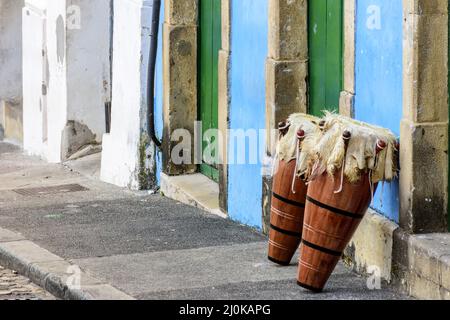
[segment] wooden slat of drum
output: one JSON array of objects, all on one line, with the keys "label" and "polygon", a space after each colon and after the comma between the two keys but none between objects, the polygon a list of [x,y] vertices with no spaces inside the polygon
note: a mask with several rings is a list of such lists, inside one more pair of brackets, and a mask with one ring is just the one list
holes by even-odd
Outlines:
[{"label": "wooden slat of drum", "polygon": [[[300,204],[305,204],[307,187],[302,180],[298,178],[296,179],[295,188],[298,191],[294,194],[292,191],[292,181],[295,168],[295,161],[291,161],[287,163],[284,161],[280,161],[279,168],[274,178],[273,193],[292,202]],[[297,232],[301,233],[303,224],[304,208],[289,203],[285,201],[281,200],[274,196],[272,199],[272,208],[271,223],[285,230]]]}]

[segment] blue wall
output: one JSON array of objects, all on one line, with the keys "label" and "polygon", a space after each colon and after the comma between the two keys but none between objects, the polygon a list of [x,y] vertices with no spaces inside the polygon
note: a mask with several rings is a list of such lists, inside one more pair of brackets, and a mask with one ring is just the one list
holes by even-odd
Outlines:
[{"label": "blue wall", "polygon": [[[402,0],[357,0],[356,42],[356,87],[355,110],[357,119],[385,127],[390,128],[396,135],[400,134],[400,123],[402,116],[402,23],[403,16]],[[385,185],[383,194],[381,184],[373,204],[373,208],[398,223],[399,213],[398,182]]]},{"label": "blue wall", "polygon": [[[253,129],[257,130],[265,128],[265,62],[267,57],[268,33],[268,0],[232,0],[232,33],[231,48],[232,52],[231,61],[232,68],[231,73],[230,129]],[[249,164],[243,165],[235,164],[229,165],[228,207],[228,211],[231,218],[245,224],[259,228],[262,228],[262,178],[261,174],[262,164],[253,165]],[[247,160],[248,156],[249,147],[246,148]],[[260,149],[264,149],[263,145]]]}]

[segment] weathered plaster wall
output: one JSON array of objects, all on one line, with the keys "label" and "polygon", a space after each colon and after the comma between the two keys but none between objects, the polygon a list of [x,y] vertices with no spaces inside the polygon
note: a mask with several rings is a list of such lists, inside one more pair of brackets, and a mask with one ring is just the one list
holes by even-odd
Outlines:
[{"label": "weathered plaster wall", "polygon": [[154,162],[155,153],[154,148],[150,143],[146,132],[147,122],[147,77],[148,57],[150,41],[151,15],[151,1],[122,0],[114,2],[113,77],[112,108],[112,126],[110,134],[105,134],[103,138],[103,147],[101,176],[102,180],[116,185],[133,189],[148,189],[154,186],[155,173]]},{"label": "weathered plaster wall", "polygon": [[[60,162],[62,159],[62,134],[67,122],[67,77],[66,40],[66,1],[47,1],[46,14],[46,32],[44,36],[44,46],[47,56],[46,60],[42,63],[42,69],[34,67],[35,72],[42,72],[44,80],[47,85],[46,95],[42,96],[43,123],[42,123],[44,138],[43,136],[44,146],[43,144],[44,157],[51,162]],[[34,32],[29,30],[24,30],[24,32]],[[32,108],[38,108],[35,104]],[[34,59],[38,59],[37,55]]]},{"label": "weathered plaster wall", "polygon": [[4,138],[16,143],[21,143],[23,139],[22,116],[22,17],[22,8],[24,4],[24,0],[0,0],[0,99],[0,140]]},{"label": "weathered plaster wall", "polygon": [[67,79],[68,119],[78,122],[86,126],[95,136],[95,141],[100,142],[105,131],[105,104],[111,100],[110,43],[111,19],[110,0],[71,0],[67,2],[69,18],[76,13],[72,8],[78,7],[81,14],[80,29],[67,28]]},{"label": "weathered plaster wall", "polygon": [[[265,63],[268,51],[267,45],[268,41],[268,0],[233,0],[231,3],[232,7],[231,26],[232,31],[231,38],[232,55],[231,60],[231,80],[230,129],[250,129],[257,130],[265,128]],[[260,228],[262,227],[261,209],[262,197],[262,165],[260,159],[258,164],[248,164],[244,165],[234,164],[229,164],[228,207],[228,213],[231,218],[246,224]],[[265,149],[264,145],[260,147],[259,153],[264,153]],[[236,151],[229,150],[229,161],[233,162],[230,152]],[[248,159],[249,148],[247,142],[246,154]],[[231,141],[228,148],[232,148]]]},{"label": "weathered plaster wall", "polygon": [[67,117],[66,80],[65,37],[65,19],[66,5],[65,1],[49,2],[42,0],[27,0],[23,13],[23,73],[24,149],[30,154],[40,156],[52,162],[61,162],[61,137]]},{"label": "weathered plaster wall", "polygon": [[[403,9],[402,0],[359,0],[356,7],[355,82],[355,101],[354,112],[357,119],[391,129],[396,135],[400,136],[400,123],[402,118],[403,56],[402,46],[403,32]],[[374,208],[396,222],[399,220],[399,206],[398,181],[391,184],[380,185],[373,203]]]},{"label": "weathered plaster wall", "polygon": [[23,15],[23,45],[24,81],[23,85],[24,99],[24,148],[31,154],[40,156],[51,162],[59,162],[64,160],[84,145],[101,141],[102,135],[105,131],[105,102],[109,100],[110,74],[109,66],[110,62],[109,46],[110,42],[110,0],[103,0],[94,2],[82,0],[57,1],[27,0]]},{"label": "weathered plaster wall", "polygon": [[24,4],[24,0],[0,0],[0,81],[0,100],[3,100],[22,101],[22,38],[22,8]]},{"label": "weathered plaster wall", "polygon": [[[162,139],[164,127],[163,114],[164,107],[163,106],[163,43],[163,39],[165,12],[165,0],[162,0],[161,2],[160,25],[158,43],[157,60],[156,72],[155,91],[155,127],[157,134],[158,138]],[[156,173],[156,179],[159,187],[161,181],[162,163],[162,152],[158,149],[156,156],[156,164],[157,168]]]}]

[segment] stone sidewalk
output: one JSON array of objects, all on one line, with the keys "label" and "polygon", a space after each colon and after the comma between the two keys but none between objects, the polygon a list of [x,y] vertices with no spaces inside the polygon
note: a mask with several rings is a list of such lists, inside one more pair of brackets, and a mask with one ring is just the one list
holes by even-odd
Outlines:
[{"label": "stone sidewalk", "polygon": [[[131,192],[98,181],[95,176],[98,171],[98,157],[93,156],[70,166],[48,164],[35,158],[24,156],[17,148],[0,143],[0,264],[18,271],[60,298],[73,299],[300,299],[408,299],[385,284],[381,290],[372,291],[367,288],[366,279],[357,276],[340,263],[324,294],[312,294],[298,287],[295,280],[296,265],[285,268],[275,266],[267,261],[266,238],[256,231],[228,220],[147,192]],[[87,172],[87,176],[78,172]],[[79,279],[82,286],[77,286]]]}]

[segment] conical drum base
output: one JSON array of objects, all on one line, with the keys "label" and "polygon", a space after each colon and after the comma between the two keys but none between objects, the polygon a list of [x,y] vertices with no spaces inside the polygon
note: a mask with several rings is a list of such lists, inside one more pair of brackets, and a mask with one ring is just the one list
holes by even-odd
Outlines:
[{"label": "conical drum base", "polygon": [[341,172],[335,174],[334,180],[325,174],[312,181],[309,185],[307,196],[305,214],[297,280],[299,285],[314,292],[322,292],[329,278],[336,267],[343,253],[361,222],[372,200],[369,175],[364,173],[358,183],[353,184],[344,179],[342,192],[336,193],[335,191],[340,189],[341,181]]},{"label": "conical drum base", "polygon": [[272,193],[273,191],[270,223],[271,227],[269,237],[269,248],[268,257],[270,261],[284,266],[289,265],[301,241],[307,187],[303,181],[299,178],[295,178],[294,189],[292,186],[296,165],[295,160],[289,162],[281,161],[279,163],[278,169],[274,177]]}]

